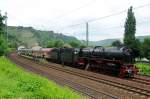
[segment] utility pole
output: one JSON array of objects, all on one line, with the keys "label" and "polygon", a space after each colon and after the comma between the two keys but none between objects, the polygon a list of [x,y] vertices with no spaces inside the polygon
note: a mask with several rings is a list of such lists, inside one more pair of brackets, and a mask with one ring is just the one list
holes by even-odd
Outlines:
[{"label": "utility pole", "polygon": [[7,24],[7,12],[5,12],[5,18],[6,16],[5,22],[5,26],[6,38],[7,44],[8,42],[8,37]]},{"label": "utility pole", "polygon": [[89,30],[88,21],[86,24],[86,46],[88,46],[89,40],[89,32],[88,28]]}]

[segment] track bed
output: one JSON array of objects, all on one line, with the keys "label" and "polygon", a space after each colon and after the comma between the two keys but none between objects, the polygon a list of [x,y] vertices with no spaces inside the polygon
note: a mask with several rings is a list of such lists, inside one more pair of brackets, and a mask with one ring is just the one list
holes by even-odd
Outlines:
[{"label": "track bed", "polygon": [[107,99],[113,98],[129,98],[146,99],[150,97],[150,88],[149,84],[142,84],[142,83],[130,80],[126,80],[114,77],[112,77],[100,74],[90,72],[72,68],[68,67],[63,67],[60,65],[53,63],[43,63],[35,62],[31,60],[18,56],[16,54],[12,54],[11,53],[10,58],[18,64],[29,70],[40,74],[49,78],[50,79],[57,81],[55,82],[60,82],[64,85],[70,86],[70,87],[87,95],[92,98],[98,98],[101,96]]}]

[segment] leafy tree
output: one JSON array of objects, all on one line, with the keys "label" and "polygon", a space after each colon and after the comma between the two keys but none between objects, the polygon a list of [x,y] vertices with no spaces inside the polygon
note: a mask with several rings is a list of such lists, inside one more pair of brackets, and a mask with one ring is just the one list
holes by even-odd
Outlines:
[{"label": "leafy tree", "polygon": [[4,30],[5,25],[4,25],[3,21],[4,21],[6,17],[1,15],[1,12],[0,14],[0,36],[4,36],[5,31]]},{"label": "leafy tree", "polygon": [[54,47],[55,41],[53,40],[49,40],[51,41],[48,41],[47,47],[50,47],[48,48]]},{"label": "leafy tree", "polygon": [[63,47],[68,48],[72,48],[72,46],[70,44],[66,43],[63,45]]},{"label": "leafy tree", "polygon": [[72,41],[68,43],[73,47],[77,47],[76,48],[80,46],[80,43],[76,41]]},{"label": "leafy tree", "polygon": [[64,43],[64,41],[59,39],[60,40],[56,40],[54,44],[55,47],[63,47]]},{"label": "leafy tree", "polygon": [[9,43],[8,41],[8,46],[11,48],[17,48],[19,42],[20,43],[22,42],[20,41],[19,41],[15,35],[8,35]]},{"label": "leafy tree", "polygon": [[124,33],[125,31],[124,36],[124,45],[125,45],[131,48],[133,52],[133,57],[136,58],[134,57],[139,57],[140,55],[140,44],[139,40],[135,38],[136,28],[136,21],[133,10],[132,9],[132,5],[128,10],[127,16],[124,27],[125,27],[125,29]]},{"label": "leafy tree", "polygon": [[81,48],[85,48],[88,47],[84,44],[81,44],[80,47]]},{"label": "leafy tree", "polygon": [[131,47],[133,52],[133,56],[134,58],[137,57],[141,57],[142,55],[141,42],[140,43],[139,39],[135,39],[135,41],[131,44],[133,45],[129,47]]},{"label": "leafy tree", "polygon": [[112,42],[112,46],[114,46],[119,47],[123,45],[120,40],[115,40],[117,41]]},{"label": "leafy tree", "polygon": [[0,36],[0,56],[2,56],[6,53],[8,49],[7,50],[7,46],[6,42],[2,36]]},{"label": "leafy tree", "polygon": [[6,17],[1,15],[1,12],[0,15],[0,56],[4,55],[6,53],[8,49],[7,50],[7,45],[6,41],[4,37],[5,37],[4,34],[5,33],[4,28],[5,26],[3,22],[4,21]]},{"label": "leafy tree", "polygon": [[132,5],[128,10],[127,16],[124,27],[125,27],[125,29],[124,33],[125,31],[124,36],[124,44],[130,47],[133,47],[133,45],[132,45],[135,41],[136,25],[136,20],[134,14],[134,12],[132,10]]},{"label": "leafy tree", "polygon": [[147,39],[144,39],[143,45],[143,49],[144,57],[146,57],[149,61],[150,59],[150,38],[145,38]]}]

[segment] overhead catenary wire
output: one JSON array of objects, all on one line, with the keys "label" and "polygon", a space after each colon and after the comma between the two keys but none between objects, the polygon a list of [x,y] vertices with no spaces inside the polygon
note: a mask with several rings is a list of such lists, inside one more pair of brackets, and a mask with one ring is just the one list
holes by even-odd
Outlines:
[{"label": "overhead catenary wire", "polygon": [[[101,30],[103,31],[107,30],[106,31],[114,29],[118,29],[123,28],[125,27],[122,25],[115,25],[117,26],[109,27]],[[145,20],[147,21],[142,21],[137,23],[137,27],[142,26],[144,24],[150,23],[150,20]],[[98,32],[98,30],[92,30],[88,31],[93,33],[94,32]],[[86,33],[83,31],[81,32],[80,33],[84,34]],[[72,33],[78,35],[79,33],[78,34],[77,34],[74,32],[75,33]],[[89,42],[89,37],[88,40]],[[86,35],[86,36],[87,36],[88,35]],[[88,45],[88,44],[87,43],[87,45]]]},{"label": "overhead catenary wire", "polygon": [[[88,20],[86,21],[89,23],[100,20],[110,17],[122,14],[123,13],[127,12],[128,9],[124,10],[123,10],[119,12],[108,15],[100,17],[94,19]],[[148,4],[141,5],[137,7],[133,8],[134,10],[142,8],[148,6],[150,6],[150,3],[146,3]],[[80,23],[79,23],[66,26],[66,28],[69,27],[73,27],[84,24],[86,23],[84,22]]]},{"label": "overhead catenary wire", "polygon": [[[115,13],[101,17],[94,19],[92,19],[88,21],[89,23],[92,22],[96,21],[107,18],[113,16],[119,15],[125,12],[127,12],[128,9]],[[134,10],[145,7],[146,6],[150,6],[150,3],[146,4],[133,8]]]},{"label": "overhead catenary wire", "polygon": [[[109,30],[121,28],[125,28],[124,27],[123,25],[116,25],[116,26],[105,28],[101,29],[104,31],[105,30]],[[139,22],[136,24],[137,26],[138,27],[144,24],[150,23],[150,20],[146,20],[148,21],[143,21]],[[97,30],[93,31],[89,31],[91,32],[95,32]]]},{"label": "overhead catenary wire", "polygon": [[57,20],[69,15],[70,14],[80,10],[87,7],[88,6],[89,6],[97,1],[95,0],[91,0],[91,1],[77,8],[71,10],[65,13],[58,16],[54,18],[53,19],[53,20]]},{"label": "overhead catenary wire", "polygon": [[[100,17],[94,19],[88,20],[84,22],[79,23],[70,25],[63,27],[60,28],[61,31],[67,28],[72,28],[82,25],[86,25],[84,24],[88,22],[89,23],[93,22],[104,19],[114,16],[119,15],[128,11],[128,9],[124,10],[123,10],[119,12],[115,13],[114,13]],[[146,6],[150,6],[150,3],[146,3],[148,4],[141,5],[134,8],[133,9],[135,10],[146,7]],[[120,28],[121,27],[122,29],[123,26],[118,26],[116,27],[111,27],[114,28]],[[71,13],[73,13],[72,11]],[[111,29],[110,27],[109,29]],[[108,29],[107,28],[107,30],[108,30]],[[91,32],[91,31],[90,30],[90,32]]]},{"label": "overhead catenary wire", "polygon": [[[105,15],[106,16],[99,17],[94,19],[88,20],[86,22],[77,23],[77,24],[71,24],[71,25],[68,25],[64,27],[60,27],[60,29],[59,30],[63,30],[67,28],[72,28],[72,27],[76,27],[77,26],[85,24],[85,23],[88,22],[88,23],[91,23],[91,22],[98,21],[98,20],[102,20],[102,19],[108,18],[108,17],[112,17],[112,16],[120,15],[121,14],[127,12],[128,9],[125,10],[122,10],[122,11],[108,15]],[[140,5],[140,6],[133,8],[134,10],[139,9],[147,6],[150,6],[150,3],[147,3],[148,4]],[[86,7],[86,5],[82,6],[76,9],[74,9],[74,11],[81,9],[82,8]],[[63,18],[65,15],[62,15]],[[52,27],[54,27],[54,25]],[[73,13],[73,12],[70,12]],[[57,27],[57,24],[56,27]],[[73,10],[72,10],[73,11]],[[68,13],[69,14],[69,13]],[[60,17],[61,18],[61,17]]]}]

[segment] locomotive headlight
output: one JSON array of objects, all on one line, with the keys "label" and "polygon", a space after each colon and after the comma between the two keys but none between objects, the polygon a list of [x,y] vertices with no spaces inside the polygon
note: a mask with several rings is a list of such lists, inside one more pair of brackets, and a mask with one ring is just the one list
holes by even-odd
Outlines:
[{"label": "locomotive headlight", "polygon": [[132,72],[132,70],[131,69],[127,69],[127,71],[130,75]]},{"label": "locomotive headlight", "polygon": [[77,51],[75,51],[74,54],[77,54]]}]

